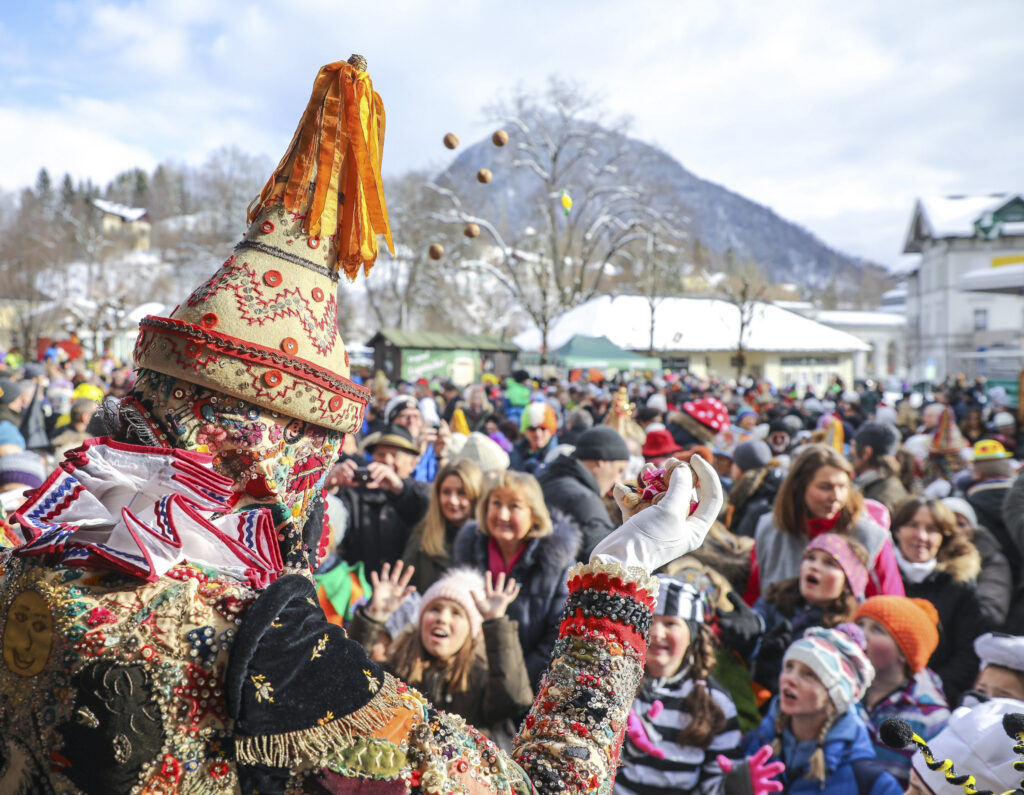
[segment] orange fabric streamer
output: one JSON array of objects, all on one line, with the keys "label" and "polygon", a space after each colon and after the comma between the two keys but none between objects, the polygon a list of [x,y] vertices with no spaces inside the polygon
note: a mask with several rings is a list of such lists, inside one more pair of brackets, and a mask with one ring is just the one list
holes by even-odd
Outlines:
[{"label": "orange fabric streamer", "polygon": [[334,235],[336,255],[335,271],[343,270],[353,280],[361,267],[368,276],[378,254],[377,235],[383,235],[389,251],[394,251],[380,171],[385,127],[385,114],[381,98],[374,90],[368,74],[344,61],[323,66],[315,80],[312,94],[287,151],[263,189],[250,205],[248,212],[249,224],[269,206],[279,201],[290,211],[302,214],[302,229],[312,237]]}]

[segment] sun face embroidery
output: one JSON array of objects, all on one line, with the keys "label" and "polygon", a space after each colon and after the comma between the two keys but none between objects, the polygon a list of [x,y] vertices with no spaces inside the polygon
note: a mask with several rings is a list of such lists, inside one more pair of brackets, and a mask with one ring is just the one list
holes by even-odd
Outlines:
[{"label": "sun face embroidery", "polygon": [[263,674],[258,674],[249,676],[256,689],[255,695],[257,702],[261,703],[265,701],[272,703],[274,702],[273,693],[273,687]]}]

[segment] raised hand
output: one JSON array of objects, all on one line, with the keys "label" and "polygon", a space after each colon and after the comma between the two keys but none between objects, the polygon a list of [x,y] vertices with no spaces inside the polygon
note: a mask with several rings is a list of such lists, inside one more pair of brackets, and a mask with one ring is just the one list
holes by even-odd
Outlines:
[{"label": "raised hand", "polygon": [[485,575],[485,589],[482,598],[475,591],[471,592],[477,607],[483,619],[488,620],[504,616],[508,605],[516,599],[522,587],[512,576],[507,579],[505,573],[499,573],[496,579],[492,578],[492,574],[489,570]]},{"label": "raised hand", "polygon": [[[638,567],[651,572],[700,546],[718,515],[723,501],[723,494],[719,477],[712,467],[697,454],[690,459],[690,466],[679,466],[672,472],[665,495],[656,503],[630,515],[622,500],[630,490],[618,483],[612,492],[627,518],[621,527],[611,533],[596,546],[590,561],[617,562],[628,567]],[[690,515],[691,498],[694,492],[694,472],[699,482],[699,500],[695,511]]]},{"label": "raised hand", "polygon": [[371,601],[367,609],[367,614],[371,619],[383,623],[393,614],[410,594],[416,590],[409,582],[415,570],[414,566],[405,566],[403,561],[397,561],[393,569],[389,563],[384,563],[379,574],[375,571],[370,572],[370,580],[372,587],[372,594]]},{"label": "raised hand", "polygon": [[727,611],[717,608],[718,624],[721,630],[722,645],[726,648],[738,652],[744,659],[748,658],[756,646],[758,639],[764,631],[764,624],[759,615],[745,604],[739,594],[734,591],[730,591],[727,596],[733,607],[733,611]]}]

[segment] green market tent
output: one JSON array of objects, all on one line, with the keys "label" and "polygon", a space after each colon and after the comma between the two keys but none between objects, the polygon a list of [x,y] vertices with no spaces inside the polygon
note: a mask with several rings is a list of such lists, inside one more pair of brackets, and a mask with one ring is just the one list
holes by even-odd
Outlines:
[{"label": "green market tent", "polygon": [[661,368],[661,360],[656,357],[642,356],[616,346],[611,340],[604,336],[595,337],[578,334],[553,352],[557,362],[569,369],[626,370],[657,370]]}]

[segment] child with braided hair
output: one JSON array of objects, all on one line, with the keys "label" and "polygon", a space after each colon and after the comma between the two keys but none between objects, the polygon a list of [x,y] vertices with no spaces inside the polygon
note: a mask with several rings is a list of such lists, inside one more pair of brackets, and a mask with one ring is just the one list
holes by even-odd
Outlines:
[{"label": "child with braided hair", "polygon": [[715,663],[715,640],[708,624],[710,609],[706,596],[692,584],[659,573],[660,591],[652,622],[644,679],[633,703],[615,793],[716,792],[721,790],[723,770],[715,758],[718,754],[734,755],[741,739],[735,706],[730,696],[710,675]]},{"label": "child with braided hair", "polygon": [[[855,625],[844,624],[835,629],[812,627],[786,651],[779,683],[779,694],[773,701],[761,726],[744,739],[745,752],[750,753],[767,743],[771,745],[774,758],[787,766],[781,777],[785,792],[793,794],[826,792],[830,795],[896,795],[903,790],[893,777],[878,765],[867,729],[854,707],[872,681],[874,670],[863,650],[863,636]],[[744,792],[727,786],[728,794]]]}]

